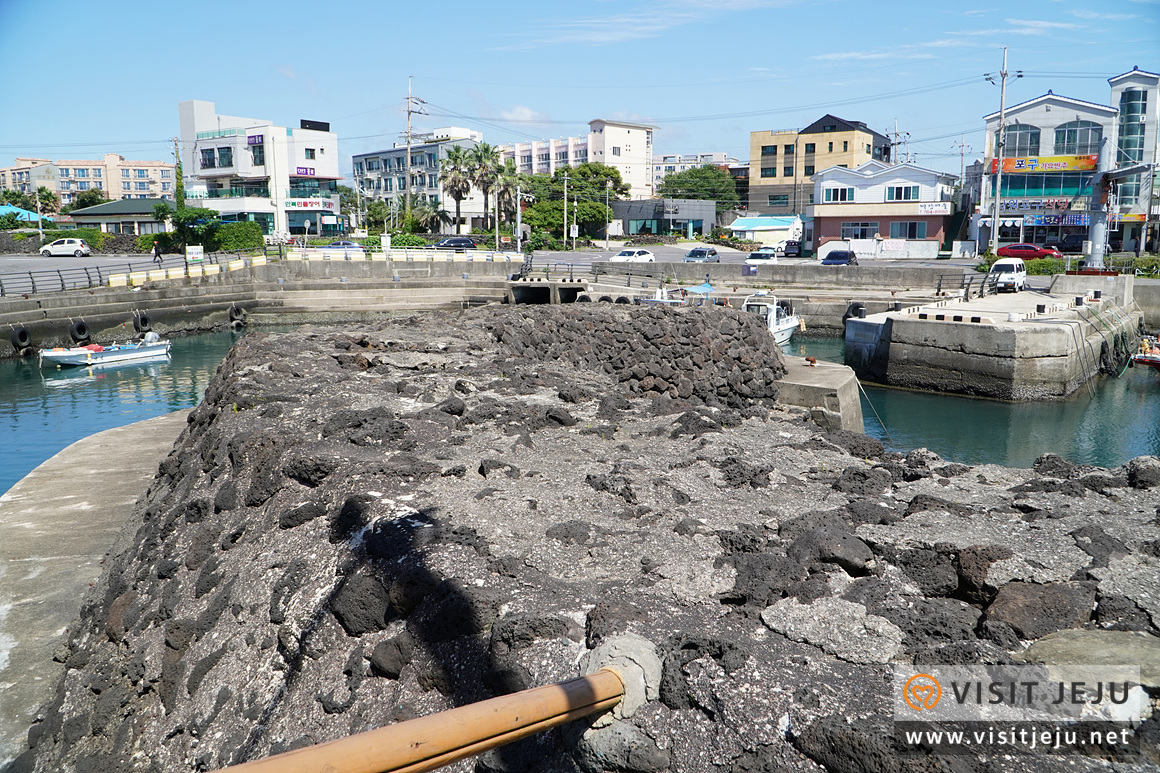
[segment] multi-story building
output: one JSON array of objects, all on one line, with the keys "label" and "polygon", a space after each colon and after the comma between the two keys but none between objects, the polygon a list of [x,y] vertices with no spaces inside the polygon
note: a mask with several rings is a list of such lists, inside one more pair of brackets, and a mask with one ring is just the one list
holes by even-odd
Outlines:
[{"label": "multi-story building", "polygon": [[175,190],[175,164],[155,161],[129,161],[119,154],[108,153],[100,160],[56,160],[29,158],[17,158],[14,165],[0,170],[0,190],[9,189],[30,192],[35,188],[44,187],[57,194],[63,205],[72,203],[79,193],[89,190],[100,190],[105,198],[114,200],[155,198],[173,201]]},{"label": "multi-story building", "polygon": [[768,214],[801,214],[811,202],[815,184],[810,180],[816,172],[833,166],[854,168],[872,160],[890,163],[891,146],[888,138],[870,129],[862,122],[844,120],[828,114],[803,129],[750,132],[750,159],[749,210]]},{"label": "multi-story building", "polygon": [[601,119],[589,121],[588,137],[574,137],[500,146],[501,157],[514,159],[519,173],[530,174],[534,173],[553,174],[559,169],[588,162],[601,163],[614,167],[619,171],[622,181],[628,185],[630,199],[645,199],[653,197],[655,189],[652,176],[652,155],[654,126]]},{"label": "multi-story building", "polygon": [[717,167],[728,170],[731,166],[739,163],[738,159],[729,156],[723,152],[677,155],[654,155],[652,163],[652,177],[655,191],[667,175],[682,172],[690,169],[711,166]]},{"label": "multi-story building", "polygon": [[[1091,183],[1103,139],[1112,142],[1112,166],[1129,166],[1141,163],[1156,163],[1158,156],[1157,126],[1160,122],[1160,75],[1136,70],[1109,79],[1112,104],[1103,105],[1049,93],[1007,108],[1003,139],[998,242],[1050,243],[1061,241],[1065,235],[1089,233],[1092,192]],[[1109,202],[1108,235],[1110,243],[1130,246],[1133,240],[1144,238],[1146,221],[1154,199],[1154,172],[1119,181]],[[971,228],[982,246],[990,242],[999,162],[999,112],[985,116],[986,127],[983,197]]]},{"label": "multi-story building", "polygon": [[813,243],[821,255],[827,242],[840,241],[843,248],[853,249],[859,257],[912,257],[935,258],[952,225],[954,189],[959,177],[907,163],[892,165],[879,161],[869,161],[853,169],[834,166],[814,174]]},{"label": "multi-story building", "polygon": [[[410,189],[412,202],[427,201],[454,216],[456,202],[446,191],[440,178],[441,165],[451,147],[459,147],[470,151],[483,141],[482,133],[459,127],[443,127],[424,134],[414,135],[411,142]],[[352,159],[355,182],[363,196],[386,201],[394,211],[404,211],[407,188],[407,143],[396,143],[389,149],[354,155]],[[483,217],[482,193],[473,186],[466,197],[459,202],[460,217],[469,224]]]},{"label": "multi-story building", "polygon": [[302,120],[298,129],[278,126],[269,121],[218,114],[212,102],[192,100],[179,103],[181,150],[187,204],[216,210],[224,221],[252,221],[260,224],[265,235],[312,234],[332,234],[340,231],[338,180],[338,139],[325,122]]}]

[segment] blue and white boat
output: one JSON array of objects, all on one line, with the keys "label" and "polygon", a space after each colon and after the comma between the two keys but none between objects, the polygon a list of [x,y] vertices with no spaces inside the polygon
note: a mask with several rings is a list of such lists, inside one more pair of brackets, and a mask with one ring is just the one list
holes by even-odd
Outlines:
[{"label": "blue and white boat", "polygon": [[58,366],[101,367],[133,362],[168,360],[171,343],[167,340],[162,340],[155,332],[149,332],[142,341],[123,343],[114,343],[107,346],[96,344],[66,348],[54,348],[40,351],[40,363],[42,367],[47,363]]}]

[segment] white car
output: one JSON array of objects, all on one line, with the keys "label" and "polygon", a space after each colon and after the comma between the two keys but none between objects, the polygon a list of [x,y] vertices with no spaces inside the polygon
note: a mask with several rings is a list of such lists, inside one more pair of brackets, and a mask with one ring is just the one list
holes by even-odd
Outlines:
[{"label": "white car", "polygon": [[77,257],[90,256],[92,252],[90,247],[83,239],[69,238],[62,238],[43,246],[40,251],[40,254],[46,257],[52,256],[73,255]]},{"label": "white car", "polygon": [[647,250],[635,248],[627,248],[609,258],[609,262],[641,262],[650,263],[655,262],[655,255]]},{"label": "white car", "polygon": [[772,247],[765,246],[753,252],[749,253],[745,261],[745,265],[766,265],[777,264],[778,252]]}]

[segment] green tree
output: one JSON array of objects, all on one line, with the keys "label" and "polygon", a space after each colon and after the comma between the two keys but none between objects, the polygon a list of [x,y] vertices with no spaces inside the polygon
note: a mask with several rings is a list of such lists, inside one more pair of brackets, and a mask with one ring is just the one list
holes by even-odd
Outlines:
[{"label": "green tree", "polygon": [[384,233],[386,220],[389,214],[389,209],[387,203],[380,199],[372,199],[367,202],[366,209],[366,224],[369,232],[373,231],[379,234]]},{"label": "green tree", "polygon": [[422,199],[413,203],[410,217],[418,228],[431,233],[438,232],[442,224],[450,219],[447,212],[427,199]]},{"label": "green tree", "polygon": [[[60,208],[60,198],[55,193],[42,186],[37,189],[37,196],[39,199],[40,212],[49,215],[58,212]],[[36,203],[34,199],[33,211],[36,211]]]},{"label": "green tree", "polygon": [[29,193],[13,189],[0,191],[0,203],[7,204],[27,211],[36,212],[36,203]]},{"label": "green tree", "polygon": [[176,156],[175,173],[175,203],[178,209],[185,207],[186,200],[181,160],[179,155]]},{"label": "green tree", "polygon": [[349,216],[353,215],[351,222],[357,224],[359,216],[359,198],[356,192],[353,188],[339,184],[337,187],[340,199],[340,212]]},{"label": "green tree", "polygon": [[26,227],[29,225],[24,221],[20,220],[19,216],[14,211],[0,216],[0,230],[7,231]]},{"label": "green tree", "polygon": [[469,195],[472,184],[471,152],[460,146],[451,146],[440,165],[439,179],[446,194],[455,201],[455,212],[453,224],[453,232],[460,233],[461,215],[461,201]]},{"label": "green tree", "polygon": [[701,200],[715,200],[718,213],[734,208],[739,201],[734,180],[727,171],[711,166],[690,169],[667,175],[662,181],[657,190],[658,197]]},{"label": "green tree", "polygon": [[[560,236],[564,235],[564,200],[538,201],[528,207],[523,214],[523,221],[534,230],[546,230]],[[597,234],[605,227],[610,211],[602,202],[586,201],[582,199],[577,203],[569,202],[568,209],[568,226],[575,219],[582,234],[589,236]]]},{"label": "green tree", "polygon": [[483,197],[484,219],[484,228],[488,231],[490,222],[488,205],[489,193],[495,185],[501,165],[500,160],[500,154],[498,148],[487,143],[480,143],[470,152],[472,181],[480,190]]},{"label": "green tree", "polygon": [[495,197],[502,221],[514,222],[517,203],[517,187],[520,183],[521,178],[516,168],[514,159],[508,158],[500,168],[497,177],[495,187]]},{"label": "green tree", "polygon": [[99,205],[111,201],[105,197],[102,189],[90,189],[80,192],[74,199],[70,211]]},{"label": "green tree", "polygon": [[[180,207],[176,210],[169,210],[168,216],[172,229],[181,245],[195,244],[206,245],[212,244],[213,234],[220,222],[218,214],[215,210],[203,208]],[[161,207],[169,208],[165,203],[158,203],[154,208],[155,219],[161,213]]]},{"label": "green tree", "polygon": [[540,174],[524,175],[521,179],[522,192],[531,194],[537,201],[554,200],[562,200],[564,196],[565,176],[567,176],[567,193],[569,200],[577,196],[582,200],[598,201],[603,202],[607,191],[609,201],[619,200],[627,196],[629,188],[622,180],[619,171],[613,167],[599,163],[587,163],[572,167],[564,167],[557,169],[553,175]]}]

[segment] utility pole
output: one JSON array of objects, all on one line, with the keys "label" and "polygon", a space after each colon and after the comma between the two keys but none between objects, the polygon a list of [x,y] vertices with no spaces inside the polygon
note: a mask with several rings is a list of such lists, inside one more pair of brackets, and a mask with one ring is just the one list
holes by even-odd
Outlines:
[{"label": "utility pole", "polygon": [[[1006,81],[1009,75],[1007,68],[1007,48],[1003,47],[1003,64],[999,74],[1001,93],[1000,114],[996,152],[996,171],[994,187],[993,213],[990,240],[990,254],[995,254],[998,248],[1000,207],[1001,201],[1001,188],[1005,143],[1005,97]],[[987,80],[994,84],[994,76],[988,74]],[[1022,78],[1022,71],[1018,71],[1015,78]]]},{"label": "utility pole", "polygon": [[521,187],[517,182],[516,209],[515,240],[516,252],[522,253],[521,245],[522,227],[522,200]]},{"label": "utility pole", "polygon": [[[574,233],[576,230],[577,222],[578,200],[578,196],[574,196],[573,219],[572,229]],[[573,232],[572,239],[572,251],[574,252],[576,248],[576,236]]]},{"label": "utility pole", "polygon": [[606,228],[605,232],[606,236],[605,241],[605,250],[608,252],[609,248],[610,212],[609,211],[609,194],[611,186],[611,178],[606,181]]},{"label": "utility pole", "polygon": [[411,86],[413,76],[408,75],[408,80],[406,146],[405,173],[406,177],[405,186],[405,203],[404,218],[409,217],[411,212],[411,190],[412,182],[411,177],[412,127],[411,118],[412,114],[425,114],[422,107],[415,108],[415,104],[424,105],[425,101],[413,96]]},{"label": "utility pole", "polygon": [[965,186],[964,174],[965,176],[965,154],[967,151],[972,149],[970,145],[965,144],[965,132],[961,136],[960,142],[952,145],[952,151],[956,146],[961,150],[960,176],[960,185]]},{"label": "utility pole", "polygon": [[39,189],[34,179],[32,186],[33,188],[33,196],[36,206],[38,228],[39,242],[42,245],[44,240],[43,231],[43,219],[41,212],[39,192]]}]

